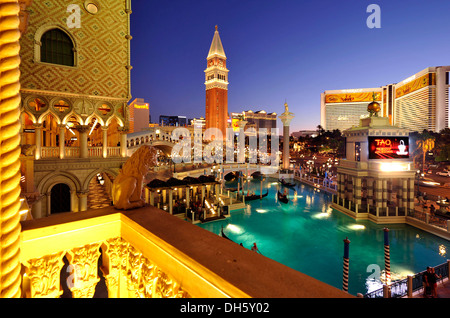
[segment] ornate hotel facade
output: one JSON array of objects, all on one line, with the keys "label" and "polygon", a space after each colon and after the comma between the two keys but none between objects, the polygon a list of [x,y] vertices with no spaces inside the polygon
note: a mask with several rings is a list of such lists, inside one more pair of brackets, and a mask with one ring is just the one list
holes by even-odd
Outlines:
[{"label": "ornate hotel facade", "polygon": [[[106,173],[112,180],[126,157],[126,134],[129,127],[129,108],[127,104],[131,97],[130,88],[130,16],[131,12],[130,1],[118,0],[104,2],[94,1],[73,1],[69,4],[62,0],[23,1],[21,5],[22,24],[20,45],[21,65],[21,106],[20,129],[22,152],[22,192],[31,204],[33,217],[38,218],[55,212],[86,211],[90,183],[98,173]],[[55,205],[60,205],[58,197],[66,198],[70,203],[58,209]]]},{"label": "ornate hotel facade", "polygon": [[425,129],[437,132],[449,127],[449,76],[450,66],[438,66],[436,67],[429,67],[417,73],[398,83],[390,84],[376,88],[336,90],[328,90],[321,94],[321,126],[326,130],[338,129],[342,131],[358,125],[361,118],[367,117],[366,106],[371,100],[375,92],[375,101],[379,102],[381,107],[381,116],[390,118],[390,123],[401,128],[422,132]]}]

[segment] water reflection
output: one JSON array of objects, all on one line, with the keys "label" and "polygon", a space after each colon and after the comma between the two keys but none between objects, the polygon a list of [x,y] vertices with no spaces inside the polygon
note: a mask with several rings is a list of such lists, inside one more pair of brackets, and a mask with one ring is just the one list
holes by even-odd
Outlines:
[{"label": "water reflection", "polygon": [[[365,293],[382,288],[384,277],[384,250],[383,229],[386,225],[378,225],[368,220],[356,221],[351,217],[331,208],[331,196],[323,191],[319,194],[311,187],[300,185],[288,190],[291,201],[287,204],[277,203],[277,190],[284,191],[284,187],[270,179],[265,185],[270,185],[269,195],[261,200],[245,202],[251,208],[233,211],[231,217],[224,220],[201,224],[200,226],[220,235],[222,225],[226,234],[237,243],[242,243],[248,249],[255,241],[265,256],[338,288],[342,288],[342,271],[343,239],[348,237],[351,242],[350,253],[349,294]],[[389,224],[391,267],[391,282],[406,278],[408,274],[421,272],[428,266],[434,266],[444,263],[447,257],[446,249],[450,246],[449,242],[425,232],[404,224]],[[245,188],[260,194],[260,180],[250,182]],[[378,267],[376,271],[368,272],[368,264],[374,264]],[[227,187],[234,188],[233,184],[227,183]],[[297,199],[294,203],[295,191],[297,191]]]}]

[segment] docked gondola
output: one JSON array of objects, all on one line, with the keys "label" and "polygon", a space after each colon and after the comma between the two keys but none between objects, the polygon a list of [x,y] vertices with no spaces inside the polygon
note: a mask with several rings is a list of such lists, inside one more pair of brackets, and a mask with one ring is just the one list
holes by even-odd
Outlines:
[{"label": "docked gondola", "polygon": [[278,190],[277,197],[278,195],[278,200],[283,203],[285,203],[285,204],[289,202],[289,198],[288,200],[287,195],[285,195],[281,194]]},{"label": "docked gondola", "polygon": [[262,195],[255,195],[257,194],[253,195],[245,196],[245,201],[250,201],[255,200],[266,197],[268,194],[268,190],[266,193],[261,196]]},{"label": "docked gondola", "polygon": [[221,232],[221,236],[226,239],[232,241],[229,237],[226,236],[223,230],[223,226],[222,225]]},{"label": "docked gondola", "polygon": [[282,179],[283,180],[279,180],[280,183],[284,186],[292,188],[295,187],[296,184],[294,183],[289,183]]}]

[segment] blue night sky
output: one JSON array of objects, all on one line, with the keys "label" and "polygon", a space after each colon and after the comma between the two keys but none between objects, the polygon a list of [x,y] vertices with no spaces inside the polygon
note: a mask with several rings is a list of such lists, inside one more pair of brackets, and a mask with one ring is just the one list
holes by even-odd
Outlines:
[{"label": "blue night sky", "polygon": [[[190,118],[204,116],[205,100],[204,71],[206,67],[206,58],[217,24],[227,58],[229,73],[228,110],[234,112],[264,110],[281,114],[284,110],[285,99],[295,116],[291,124],[291,132],[306,129],[315,129],[320,123],[320,93],[326,90],[375,87],[398,82],[430,66],[450,65],[450,1],[444,0],[388,0],[303,1],[297,0],[230,0],[216,1],[194,0],[133,0],[132,5],[131,26],[132,42],[131,61],[132,67],[132,98],[143,98],[150,103],[152,122],[157,122],[160,115],[182,115]],[[369,29],[365,22],[370,14],[366,12],[367,6],[373,3],[381,7],[381,29]]]}]

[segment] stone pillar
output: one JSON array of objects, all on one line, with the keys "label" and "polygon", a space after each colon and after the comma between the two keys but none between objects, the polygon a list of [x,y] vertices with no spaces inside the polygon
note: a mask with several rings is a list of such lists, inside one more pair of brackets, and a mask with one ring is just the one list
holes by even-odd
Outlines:
[{"label": "stone pillar", "polygon": [[408,195],[409,197],[408,188],[408,183],[407,179],[402,179],[402,191],[403,207],[407,208],[408,206]]},{"label": "stone pillar", "polygon": [[397,198],[398,198],[397,202],[397,206],[399,207],[403,207],[403,201],[404,203],[403,196],[404,194],[403,189],[403,183],[404,179],[399,179],[398,182]]},{"label": "stone pillar", "polygon": [[375,198],[375,206],[379,208],[383,207],[382,206],[382,204],[383,184],[381,179],[376,179],[375,182],[374,196]]},{"label": "stone pillar", "polygon": [[42,124],[34,124],[35,134],[35,142],[36,146],[35,155],[35,159],[38,160],[41,158],[42,139]]},{"label": "stone pillar", "polygon": [[77,127],[77,130],[79,131],[80,139],[80,143],[79,141],[80,147],[80,158],[88,158],[88,145],[87,141],[89,126],[85,125],[81,125]]},{"label": "stone pillar", "polygon": [[65,135],[66,125],[59,125],[59,157],[60,159],[64,159],[65,157]]},{"label": "stone pillar", "polygon": [[245,126],[247,123],[247,121],[243,120],[239,120],[238,123],[239,127],[238,146],[237,148],[238,150],[237,162],[240,163],[245,163],[245,135],[244,130]]},{"label": "stone pillar", "polygon": [[80,212],[85,211],[88,209],[87,202],[88,204],[87,196],[88,198],[88,191],[80,191],[76,193],[79,199],[79,210]]},{"label": "stone pillar", "polygon": [[359,177],[355,177],[354,180],[353,190],[354,192],[354,203],[360,206],[361,204],[361,200],[362,196],[361,195],[361,178]]},{"label": "stone pillar", "polygon": [[121,132],[120,139],[120,153],[121,157],[127,157],[127,132],[126,128],[122,127],[120,127],[119,130]]},{"label": "stone pillar", "polygon": [[186,207],[189,208],[190,208],[190,187],[186,187]]},{"label": "stone pillar", "polygon": [[102,146],[102,150],[103,158],[106,158],[108,156],[107,153],[107,138],[108,126],[103,126],[102,127],[101,126],[103,135]]},{"label": "stone pillar", "polygon": [[370,206],[374,206],[375,204],[374,198],[373,183],[373,179],[369,179],[368,177],[367,182],[367,202],[369,205]]},{"label": "stone pillar", "polygon": [[169,213],[172,214],[173,214],[173,190],[171,189],[169,189]]},{"label": "stone pillar", "polygon": [[387,207],[388,196],[387,181],[388,180],[384,179],[382,181],[382,207],[385,208]]},{"label": "stone pillar", "polygon": [[410,178],[408,179],[409,187],[408,204],[408,208],[412,210],[414,210],[414,178]]},{"label": "stone pillar", "polygon": [[150,191],[150,205],[153,206],[154,206],[154,191]]},{"label": "stone pillar", "polygon": [[279,116],[279,117],[283,124],[283,155],[282,168],[287,170],[288,168],[289,170],[289,161],[290,157],[289,148],[289,135],[290,123],[293,118],[294,118],[294,114],[289,112],[287,103],[285,103],[285,112]]},{"label": "stone pillar", "polygon": [[344,183],[344,178],[343,174],[339,173],[338,173],[337,177],[338,187],[338,198],[337,202],[340,206],[341,204],[341,199],[345,198],[344,197],[344,188],[343,181]]}]

